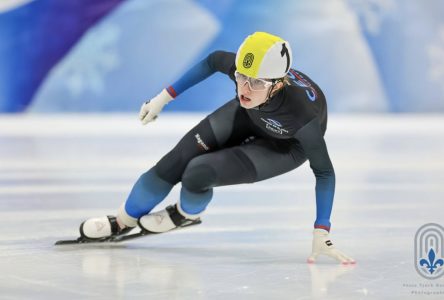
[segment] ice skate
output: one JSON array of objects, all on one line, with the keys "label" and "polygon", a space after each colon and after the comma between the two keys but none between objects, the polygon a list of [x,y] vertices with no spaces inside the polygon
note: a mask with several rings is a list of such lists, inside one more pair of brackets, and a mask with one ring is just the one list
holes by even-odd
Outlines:
[{"label": "ice skate", "polygon": [[92,218],[85,221],[81,224],[79,229],[80,233],[80,237],[76,239],[70,240],[61,240],[56,242],[55,245],[61,245],[78,244],[91,243],[114,242],[119,242],[124,240],[133,238],[137,237],[141,235],[140,233],[128,235],[128,233],[135,227],[126,227],[122,229],[118,226],[117,220],[115,216],[102,216],[104,217]]},{"label": "ice skate", "polygon": [[113,236],[125,234],[132,230],[132,228],[128,227],[120,229],[115,216],[105,216],[97,218],[91,218],[85,221],[81,224],[79,229],[81,237],[92,240],[97,240],[109,238]]},{"label": "ice skate", "polygon": [[200,224],[201,222],[200,217],[193,218],[187,217],[178,210],[177,205],[170,205],[165,209],[155,213],[151,213],[143,216],[138,220],[138,224],[140,228],[144,231],[151,233],[161,233],[169,231],[174,229]]},{"label": "ice skate", "polygon": [[54,244],[59,245],[85,244],[90,243],[117,243],[131,240],[153,234],[156,234],[180,228],[196,225],[202,223],[199,217],[186,216],[178,211],[176,205],[172,205],[161,211],[143,216],[137,221],[140,228],[139,232],[128,234],[135,227],[127,227],[121,230],[117,223],[116,217],[112,216],[107,216],[89,219],[82,223],[80,227],[80,237],[72,240],[60,240]]}]

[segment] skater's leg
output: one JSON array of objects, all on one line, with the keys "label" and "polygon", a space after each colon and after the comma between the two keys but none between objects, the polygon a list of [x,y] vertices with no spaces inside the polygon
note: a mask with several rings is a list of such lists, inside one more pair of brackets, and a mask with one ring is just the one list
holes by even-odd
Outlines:
[{"label": "skater's leg", "polygon": [[180,182],[184,171],[191,159],[203,154],[213,152],[233,144],[239,143],[240,140],[248,136],[251,132],[246,121],[246,117],[240,107],[238,101],[232,100],[224,105],[208,116],[186,134],[173,149],[162,158],[156,165],[156,170],[159,177],[174,185]]},{"label": "skater's leg", "polygon": [[[176,148],[169,153],[155,166],[159,177],[173,184],[183,181],[179,202],[184,199],[187,211],[182,210],[181,204],[175,205],[164,210],[142,216],[139,220],[139,225],[146,230],[152,232],[163,232],[195,222],[199,221],[199,214],[212,198],[212,189],[207,187],[204,182],[210,183],[214,181],[212,168],[207,168],[205,164],[191,168],[189,162],[195,160],[196,165],[201,156],[205,156],[210,153],[214,153],[240,144],[247,139],[256,134],[250,126],[249,120],[244,110],[240,109],[239,102],[233,99],[210,115],[184,137]],[[249,173],[252,181],[254,177],[250,173],[252,168],[247,168],[243,174]],[[195,185],[192,178],[197,178],[201,182]],[[242,152],[237,155],[243,156]],[[206,187],[201,189],[202,184]]]},{"label": "skater's leg", "polygon": [[166,197],[173,187],[174,185],[164,180],[157,175],[155,167],[154,167],[139,177],[137,181],[134,185],[125,203],[124,208],[119,209],[118,217],[118,221],[129,227],[133,227],[137,225],[137,219],[143,215],[148,213],[159,203]]},{"label": "skater's leg", "polygon": [[306,158],[300,146],[297,142],[289,141],[273,141],[258,139],[248,144],[225,149],[215,152],[202,155],[191,160],[186,169],[182,178],[182,190],[181,190],[179,210],[190,218],[203,212],[210,201],[212,197],[212,187],[244,183],[250,183],[270,178],[287,172],[296,168],[305,162]]},{"label": "skater's leg", "polygon": [[[124,206],[119,209],[118,218],[119,223],[123,223],[123,225],[133,227],[137,225],[137,220],[142,216],[147,214],[167,196],[176,183],[180,181],[183,170],[191,159],[208,151],[212,151],[218,147],[213,133],[207,117],[187,133],[173,149],[167,154],[152,168],[141,176],[135,184]],[[199,135],[199,140],[195,137]]]},{"label": "skater's leg", "polygon": [[254,167],[250,161],[240,149],[240,147],[232,147],[197,157],[190,161],[182,177],[182,186],[180,196],[179,209],[182,213],[190,215],[197,215],[204,211],[209,202],[211,201],[213,193],[213,187],[217,186],[244,183],[254,182],[256,175]]},{"label": "skater's leg", "polygon": [[[238,102],[236,100],[232,100],[208,116],[188,132],[171,151],[167,154],[149,171],[141,176],[134,186],[124,206],[119,209],[118,221],[124,225],[134,227],[137,223],[137,219],[147,214],[166,197],[175,184],[181,180],[184,171],[190,160],[203,154],[218,150],[228,143],[238,143],[238,140],[250,134],[249,127],[245,124],[245,117],[241,115]],[[207,192],[200,197],[208,198],[211,192]],[[238,130],[233,134],[233,127],[243,128]]]},{"label": "skater's leg", "polygon": [[178,203],[178,209],[181,214],[189,218],[195,218],[199,216],[206,208],[209,203],[212,199],[213,195],[213,189],[209,188],[204,191],[192,191],[186,188],[182,185],[180,193],[180,197]]},{"label": "skater's leg", "polygon": [[[140,177],[134,186],[127,200],[119,209],[117,215],[117,226],[108,217],[92,218],[81,224],[81,234],[85,237],[101,238],[105,235],[120,233],[123,228],[136,226],[138,217],[147,214],[168,195],[174,185],[180,181],[184,171],[190,160],[203,154],[215,151],[232,143],[237,143],[251,134],[250,129],[246,121],[245,113],[240,108],[238,101],[231,100],[203,120],[186,134],[173,149],[167,154],[151,169]],[[209,191],[204,196],[208,199]],[[180,217],[178,213],[173,215]]]}]

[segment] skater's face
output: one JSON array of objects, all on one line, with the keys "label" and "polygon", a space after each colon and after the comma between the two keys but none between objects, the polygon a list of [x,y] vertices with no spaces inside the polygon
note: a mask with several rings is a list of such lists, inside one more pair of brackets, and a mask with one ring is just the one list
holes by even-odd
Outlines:
[{"label": "skater's face", "polygon": [[[236,79],[237,85],[238,97],[240,101],[240,105],[245,108],[248,109],[255,107],[262,104],[266,101],[272,87],[272,83],[270,80],[260,79],[251,78],[236,72]],[[277,82],[279,83],[274,86],[274,91],[282,87],[282,82]]]}]

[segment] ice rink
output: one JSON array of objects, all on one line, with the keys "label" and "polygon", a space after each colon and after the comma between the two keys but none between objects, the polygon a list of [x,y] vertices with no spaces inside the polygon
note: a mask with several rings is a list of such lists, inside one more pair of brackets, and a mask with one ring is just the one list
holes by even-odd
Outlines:
[{"label": "ice rink", "polygon": [[[355,115],[351,117],[336,115],[330,117],[326,140],[336,173],[336,192],[332,218],[331,237],[336,246],[357,260],[356,266],[343,266],[325,257],[313,266],[305,263],[311,249],[312,227],[315,215],[314,176],[307,163],[300,168],[277,178],[257,183],[217,188],[201,225],[178,231],[144,238],[122,244],[53,246],[57,240],[77,237],[79,223],[89,217],[113,214],[126,197],[137,178],[165,154],[203,115],[164,114],[155,122],[144,127],[137,121],[137,115],[72,115],[0,115],[0,299],[323,299],[444,299],[444,276],[433,281],[420,277],[414,268],[414,235],[421,225],[432,222],[444,225],[444,117],[437,115]],[[179,189],[178,185],[159,208],[177,201]]]}]

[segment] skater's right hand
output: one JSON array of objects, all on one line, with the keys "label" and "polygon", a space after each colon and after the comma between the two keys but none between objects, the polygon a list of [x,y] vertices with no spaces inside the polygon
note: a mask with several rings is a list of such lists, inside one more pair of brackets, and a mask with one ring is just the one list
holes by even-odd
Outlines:
[{"label": "skater's right hand", "polygon": [[327,230],[315,228],[313,232],[312,252],[310,256],[307,260],[308,263],[314,263],[319,255],[325,255],[337,260],[343,264],[355,264],[356,262],[355,260],[339,250],[334,247],[329,236],[329,232]]},{"label": "skater's right hand", "polygon": [[166,104],[167,104],[174,99],[167,91],[168,90],[164,89],[158,95],[143,104],[140,110],[139,117],[143,125],[155,120],[158,116],[158,115]]}]

